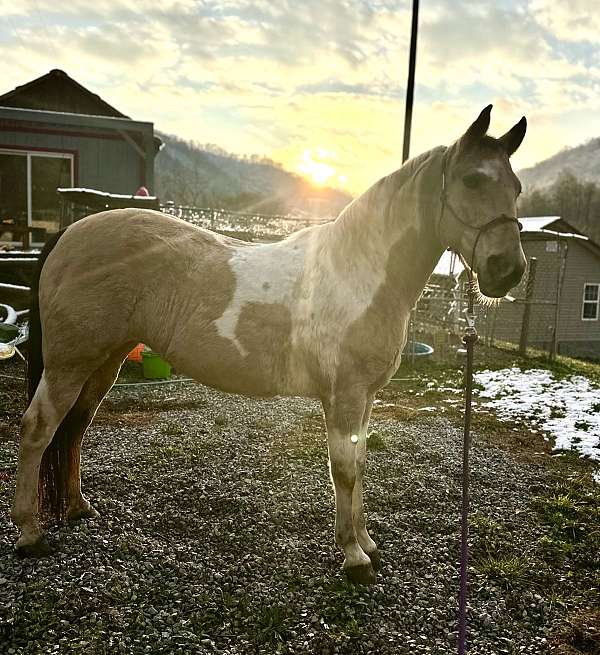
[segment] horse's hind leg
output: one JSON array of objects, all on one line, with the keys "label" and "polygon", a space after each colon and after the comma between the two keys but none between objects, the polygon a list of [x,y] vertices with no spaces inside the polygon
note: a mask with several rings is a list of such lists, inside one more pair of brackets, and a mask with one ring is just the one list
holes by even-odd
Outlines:
[{"label": "horse's hind leg", "polygon": [[85,380],[63,371],[50,375],[46,369],[42,375],[34,396],[22,419],[15,498],[12,513],[12,519],[22,532],[16,546],[22,555],[37,556],[48,554],[49,549],[44,539],[38,515],[38,483],[41,460],[45,450],[52,440],[57,429],[77,399]]},{"label": "horse's hind leg", "polygon": [[97,409],[117,378],[124,356],[121,352],[110,359],[93,373],[84,386],[77,401],[65,419],[65,427],[69,434],[70,446],[66,486],[67,504],[66,517],[68,521],[75,521],[81,519],[99,517],[98,513],[83,495],[81,489],[80,465],[81,461],[81,449],[83,438],[96,413]]}]

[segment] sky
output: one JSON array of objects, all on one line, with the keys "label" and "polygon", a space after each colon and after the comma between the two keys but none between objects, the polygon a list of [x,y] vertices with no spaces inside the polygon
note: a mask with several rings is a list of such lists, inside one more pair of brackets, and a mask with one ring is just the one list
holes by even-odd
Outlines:
[{"label": "sky", "polygon": [[[0,0],[0,94],[58,67],[131,118],[152,121],[158,130],[201,143],[213,143],[233,153],[266,156],[317,181],[358,193],[400,165],[412,3],[408,0],[165,0],[141,3],[125,0]],[[490,133],[499,137],[525,114],[529,123],[527,139],[512,159],[515,170],[532,165],[561,150],[600,135],[600,15],[596,0],[421,0],[411,156],[457,139],[488,103],[494,103]]]}]

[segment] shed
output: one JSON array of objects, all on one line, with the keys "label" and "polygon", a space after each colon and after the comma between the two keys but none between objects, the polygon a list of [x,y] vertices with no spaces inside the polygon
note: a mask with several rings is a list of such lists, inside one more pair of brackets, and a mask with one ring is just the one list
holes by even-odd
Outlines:
[{"label": "shed", "polygon": [[57,187],[86,187],[105,192],[131,195],[142,185],[152,192],[154,185],[154,159],[162,143],[154,134],[153,122],[134,121],[60,70],[55,70],[0,96],[0,241],[13,241],[32,232],[34,242],[42,242],[46,233],[59,229],[59,198],[56,192]]},{"label": "shed", "polygon": [[[600,358],[600,246],[558,216],[550,217],[526,217],[520,219],[523,224],[521,239],[524,252],[529,263],[532,257],[536,259],[536,269],[531,298],[527,345],[574,357]],[[528,271],[518,286],[509,293],[516,301],[500,303],[495,319],[495,338],[510,342],[519,343],[522,329]]]}]

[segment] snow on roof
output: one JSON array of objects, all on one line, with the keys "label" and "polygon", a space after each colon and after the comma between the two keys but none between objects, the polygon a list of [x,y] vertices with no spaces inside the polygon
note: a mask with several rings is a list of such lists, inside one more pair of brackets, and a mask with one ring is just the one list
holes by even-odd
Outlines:
[{"label": "snow on roof", "polygon": [[549,225],[558,220],[560,220],[560,216],[546,216],[542,217],[519,217],[519,221],[523,224],[523,232],[536,232],[540,231],[544,229]]},{"label": "snow on roof", "polygon": [[444,251],[439,261],[434,268],[433,274],[451,276],[455,277],[461,273],[464,268],[460,260],[449,251]]},{"label": "snow on roof", "polygon": [[149,195],[141,196],[137,196],[133,194],[118,194],[100,191],[95,189],[81,188],[56,188],[57,192],[65,194],[89,194],[95,197],[101,197],[109,199],[121,199],[125,200],[134,198],[139,199],[156,200],[158,197]]},{"label": "snow on roof", "polygon": [[573,238],[589,241],[588,237],[581,234],[569,232],[548,228],[554,223],[562,219],[560,216],[547,216],[545,217],[519,217],[519,220],[523,226],[523,232],[526,233],[540,232],[549,235]]}]

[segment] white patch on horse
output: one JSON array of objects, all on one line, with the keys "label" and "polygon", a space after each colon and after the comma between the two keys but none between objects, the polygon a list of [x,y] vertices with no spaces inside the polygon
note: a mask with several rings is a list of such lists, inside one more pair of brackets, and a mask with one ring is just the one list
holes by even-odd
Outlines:
[{"label": "white patch on horse", "polygon": [[487,176],[496,181],[500,179],[501,171],[501,165],[499,161],[495,160],[484,160],[481,164],[476,170],[481,173]]},{"label": "white patch on horse", "polygon": [[303,269],[304,251],[287,242],[272,244],[260,244],[249,247],[237,248],[229,262],[236,281],[233,298],[223,314],[215,322],[219,335],[232,341],[242,357],[248,356],[248,352],[236,337],[237,329],[240,313],[245,305],[251,303],[291,305],[291,297],[294,286],[297,282]]},{"label": "white patch on horse", "polygon": [[[344,335],[353,322],[360,318],[373,302],[375,295],[386,277],[386,257],[372,252],[379,244],[378,235],[371,234],[358,246],[362,252],[349,252],[347,258],[341,261],[331,247],[333,238],[331,233],[341,228],[338,221],[325,225],[320,229],[298,234],[298,240],[306,247],[305,264],[301,294],[291,307],[292,317],[292,345],[317,353],[324,371],[330,373],[333,382],[338,370],[340,348]],[[302,386],[301,365],[294,368],[295,383]],[[388,241],[384,253],[392,246]]]}]

